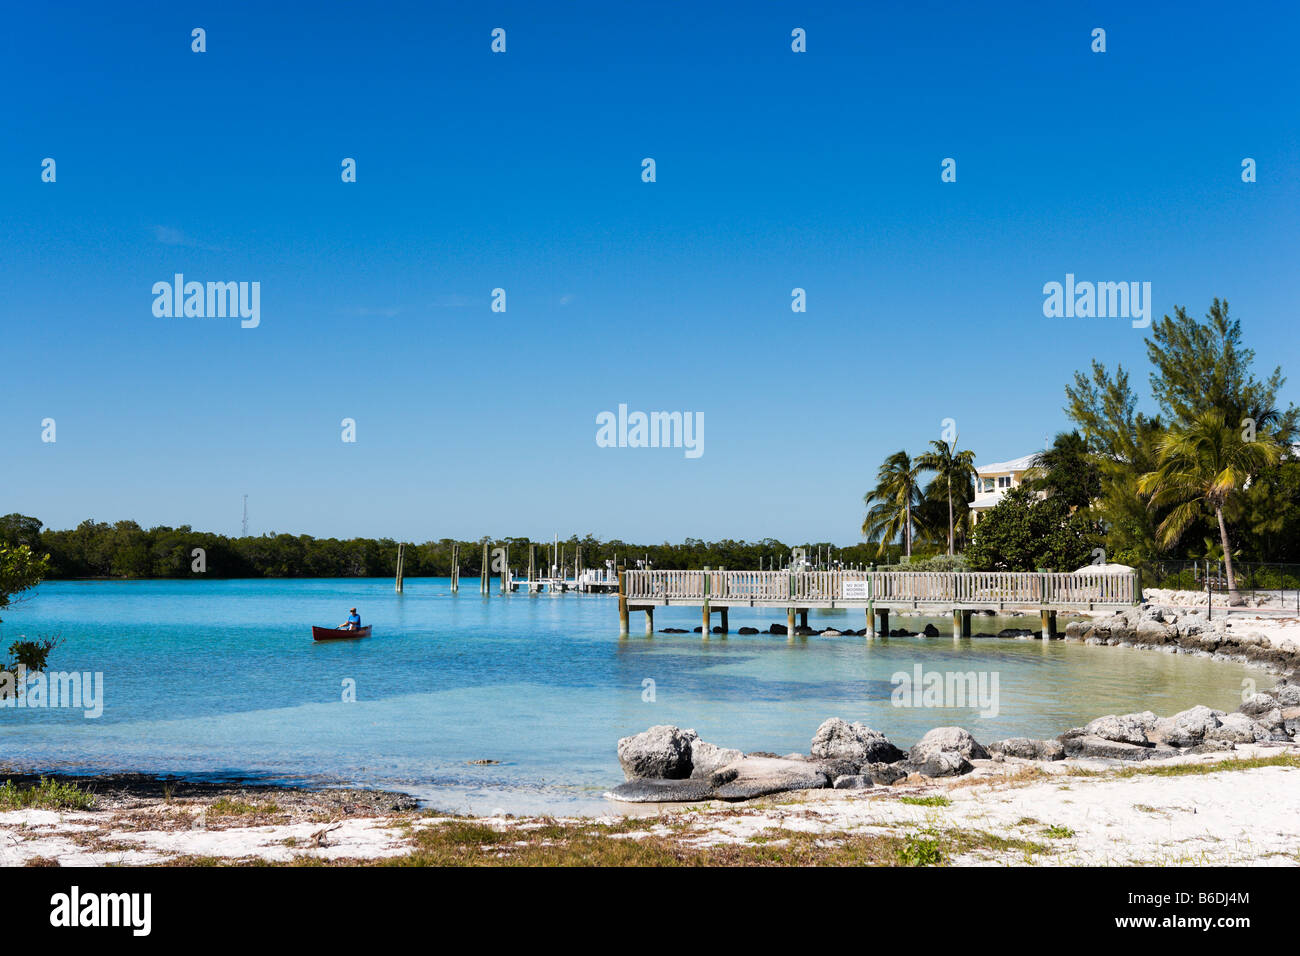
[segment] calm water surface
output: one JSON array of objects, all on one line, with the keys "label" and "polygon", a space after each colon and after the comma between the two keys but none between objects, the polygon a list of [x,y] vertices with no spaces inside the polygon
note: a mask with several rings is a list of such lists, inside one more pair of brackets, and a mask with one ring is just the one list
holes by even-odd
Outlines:
[{"label": "calm water surface", "polygon": [[[949,621],[933,619],[945,637],[889,639],[737,636],[735,628],[784,622],[784,611],[731,611],[729,638],[655,634],[619,640],[614,596],[478,595],[476,580],[453,596],[445,579],[408,579],[405,595],[394,595],[391,579],[280,581],[50,582],[4,615],[0,641],[59,634],[67,641],[51,657],[50,668],[104,673],[104,715],[89,721],[78,711],[0,709],[0,762],[14,767],[160,772],[393,788],[413,793],[440,809],[473,812],[597,812],[608,809],[599,794],[623,778],[614,752],[617,738],[663,722],[692,727],[708,740],[748,750],[805,751],[818,724],[830,715],[866,722],[906,747],[931,727],[959,723],[984,741],[1012,735],[1050,736],[1101,714],[1149,709],[1165,715],[1196,703],[1235,710],[1245,677],[1268,686],[1263,672],[1207,659],[1053,642],[983,639],[953,641]],[[999,714],[982,718],[976,708],[902,709],[891,705],[891,676],[917,664],[929,671],[985,671],[999,675]],[[370,640],[313,645],[310,624],[336,626],[354,604],[375,631]],[[813,613],[813,627],[863,627],[861,612]],[[695,627],[699,609],[660,609],[656,627]],[[975,631],[1037,626],[1037,618],[975,618]],[[356,703],[341,700],[346,681],[355,681]],[[923,619],[901,618],[901,626],[920,631]],[[654,681],[654,702],[643,700],[645,680]],[[641,631],[644,618],[634,613],[631,629]]]}]

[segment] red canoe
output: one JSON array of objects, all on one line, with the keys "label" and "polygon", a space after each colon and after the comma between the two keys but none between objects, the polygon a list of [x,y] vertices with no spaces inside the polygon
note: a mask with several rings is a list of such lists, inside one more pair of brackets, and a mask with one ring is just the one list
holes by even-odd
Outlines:
[{"label": "red canoe", "polygon": [[366,626],[356,629],[343,629],[327,628],[312,626],[313,641],[321,641],[355,639],[370,637],[371,632],[371,626]]}]

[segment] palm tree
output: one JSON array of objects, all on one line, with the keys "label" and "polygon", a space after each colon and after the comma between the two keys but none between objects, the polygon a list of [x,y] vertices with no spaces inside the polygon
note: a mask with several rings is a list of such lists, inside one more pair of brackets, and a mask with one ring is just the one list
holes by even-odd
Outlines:
[{"label": "palm tree", "polygon": [[1156,470],[1143,474],[1138,482],[1138,491],[1149,497],[1149,507],[1174,506],[1157,528],[1158,540],[1162,547],[1170,547],[1198,520],[1205,506],[1212,510],[1217,521],[1228,581],[1230,605],[1243,603],[1237,590],[1224,514],[1226,504],[1249,484],[1252,477],[1265,467],[1277,463],[1281,456],[1281,446],[1270,436],[1258,432],[1253,440],[1245,440],[1241,432],[1226,421],[1222,410],[1209,409],[1195,415],[1186,425],[1172,428],[1158,441]]},{"label": "palm tree", "polygon": [[898,451],[888,457],[878,471],[876,488],[863,497],[869,508],[861,530],[865,538],[879,540],[878,554],[884,555],[886,544],[901,536],[904,540],[905,554],[911,558],[913,533],[917,523],[912,509],[920,503],[920,492],[917,479],[923,468],[912,460],[905,451]]},{"label": "palm tree", "polygon": [[948,555],[953,556],[955,535],[954,522],[953,491],[954,486],[965,490],[976,477],[973,450],[956,451],[956,439],[951,444],[936,440],[930,441],[931,449],[916,458],[916,465],[921,469],[936,472],[937,478],[946,488],[948,508]]},{"label": "palm tree", "polygon": [[1033,469],[1026,482],[1035,491],[1040,491],[1049,496],[1061,496],[1072,509],[1090,507],[1101,495],[1101,471],[1089,451],[1086,440],[1076,431],[1057,433],[1051,446],[1034,457]]}]

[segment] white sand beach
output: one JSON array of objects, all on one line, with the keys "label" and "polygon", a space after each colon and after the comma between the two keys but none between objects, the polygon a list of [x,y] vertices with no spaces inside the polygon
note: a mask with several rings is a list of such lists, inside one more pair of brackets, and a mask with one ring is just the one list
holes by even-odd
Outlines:
[{"label": "white sand beach", "polygon": [[[813,790],[734,804],[637,806],[632,827],[620,812],[601,818],[479,818],[473,823],[523,838],[538,827],[600,834],[602,827],[623,824],[606,839],[657,840],[685,853],[719,847],[761,846],[770,849],[813,834],[827,848],[847,839],[881,836],[967,847],[942,857],[948,865],[1300,865],[1300,746],[1243,744],[1231,753],[1190,755],[1135,766],[1112,760],[1068,759],[1049,763],[1017,760],[979,761],[975,772],[963,777],[855,791]],[[409,811],[328,818],[329,811],[311,807],[309,797],[304,807],[270,812],[271,822],[216,816],[207,800],[145,801],[136,807],[85,811],[26,810],[0,813],[0,865],[155,865],[201,857],[207,862],[368,862],[410,854],[418,831],[464,820]],[[512,852],[510,839],[470,848],[470,862],[498,862]]]}]

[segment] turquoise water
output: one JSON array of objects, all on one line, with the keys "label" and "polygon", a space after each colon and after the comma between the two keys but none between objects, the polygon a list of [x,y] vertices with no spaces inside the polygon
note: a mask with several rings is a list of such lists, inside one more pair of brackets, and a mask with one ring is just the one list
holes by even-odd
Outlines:
[{"label": "turquoise water", "polygon": [[[1146,709],[1168,714],[1196,703],[1235,709],[1245,677],[1267,684],[1261,672],[1205,659],[1051,642],[987,639],[953,641],[950,622],[934,619],[946,637],[875,639],[735,635],[735,628],[784,622],[784,611],[731,611],[731,636],[703,641],[697,634],[641,636],[643,615],[632,614],[633,637],[618,638],[616,597],[590,595],[478,595],[476,579],[454,596],[445,579],[408,579],[405,595],[394,595],[391,579],[221,581],[51,582],[4,614],[0,641],[59,634],[67,641],[50,657],[51,670],[103,672],[105,709],[99,719],[85,719],[80,711],[0,709],[0,763],[13,767],[93,771],[126,770],[392,788],[414,793],[439,809],[469,812],[596,812],[609,809],[599,794],[623,778],[614,752],[617,738],[663,722],[693,727],[707,740],[748,750],[805,751],[819,722],[830,716],[865,721],[905,747],[934,725],[961,724],[983,741],[1011,735],[1053,735],[1101,714]],[[999,714],[985,718],[974,707],[902,708],[891,705],[891,675],[920,663],[926,672],[975,671],[998,675]],[[310,624],[336,626],[354,604],[375,631],[369,640],[314,645]],[[699,609],[660,609],[655,627],[696,627]],[[861,612],[812,614],[812,626],[863,627]],[[975,619],[976,631],[1036,626],[1036,619]],[[342,702],[345,680],[355,681],[356,703]],[[900,626],[919,631],[924,620],[902,617]],[[654,682],[654,701],[644,700],[646,679]]]}]

